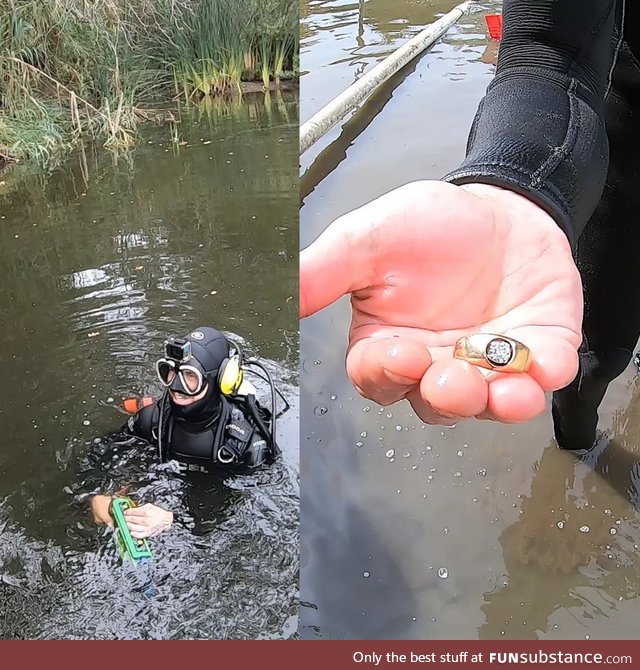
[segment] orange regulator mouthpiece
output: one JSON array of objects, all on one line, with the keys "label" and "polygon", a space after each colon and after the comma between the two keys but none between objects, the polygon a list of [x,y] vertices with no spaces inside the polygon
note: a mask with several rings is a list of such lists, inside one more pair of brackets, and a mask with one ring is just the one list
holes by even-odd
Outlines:
[{"label": "orange regulator mouthpiece", "polygon": [[123,402],[123,407],[126,412],[130,414],[135,414],[145,407],[153,404],[154,402],[153,398],[145,396],[141,398],[134,397],[125,399]]}]

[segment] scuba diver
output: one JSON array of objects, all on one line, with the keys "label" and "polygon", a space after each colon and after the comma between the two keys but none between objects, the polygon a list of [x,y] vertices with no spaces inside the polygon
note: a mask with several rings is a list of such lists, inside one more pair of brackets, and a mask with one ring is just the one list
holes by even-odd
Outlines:
[{"label": "scuba diver", "polygon": [[[206,471],[254,469],[273,461],[280,453],[276,440],[276,389],[268,370],[255,358],[245,360],[241,348],[215,328],[199,327],[185,337],[171,337],[165,343],[165,356],[156,361],[156,372],[165,392],[158,401],[146,397],[141,403],[132,399],[125,401],[125,409],[138,409],[123,428],[124,432],[156,446],[161,461],[175,460],[182,464],[186,470]],[[150,503],[126,510],[125,517],[132,536],[139,539],[156,535],[170,527],[175,520],[172,512]],[[271,392],[271,410],[261,406],[256,399],[256,389],[243,375],[250,366],[257,366],[265,374],[253,373],[269,382]],[[91,509],[96,523],[114,526],[110,508],[113,496],[98,494],[91,498]],[[286,405],[284,412],[290,406],[279,392]]]}]

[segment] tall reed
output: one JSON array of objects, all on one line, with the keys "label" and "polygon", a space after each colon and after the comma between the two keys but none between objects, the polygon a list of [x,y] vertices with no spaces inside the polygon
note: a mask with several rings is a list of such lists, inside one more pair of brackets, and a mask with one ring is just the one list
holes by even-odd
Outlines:
[{"label": "tall reed", "polygon": [[262,79],[266,87],[296,73],[298,0],[94,0],[4,0],[0,5],[0,161],[30,158],[49,164],[81,138],[87,136],[113,148],[129,147],[134,141],[138,122],[158,115],[148,113],[151,106],[166,105],[174,95],[189,102],[210,96],[241,93],[243,81]]}]

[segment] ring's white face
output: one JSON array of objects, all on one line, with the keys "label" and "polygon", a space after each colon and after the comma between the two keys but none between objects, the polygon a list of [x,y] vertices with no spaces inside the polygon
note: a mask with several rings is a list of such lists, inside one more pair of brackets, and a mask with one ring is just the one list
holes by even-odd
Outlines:
[{"label": "ring's white face", "polygon": [[176,405],[183,406],[188,406],[202,399],[206,395],[208,387],[207,383],[200,394],[196,396],[190,396],[171,390],[169,392],[172,400]]}]

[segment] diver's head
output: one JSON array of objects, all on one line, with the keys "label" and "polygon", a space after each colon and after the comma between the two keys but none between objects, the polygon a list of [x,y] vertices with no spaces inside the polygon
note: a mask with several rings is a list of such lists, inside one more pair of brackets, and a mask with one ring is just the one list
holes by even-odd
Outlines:
[{"label": "diver's head", "polygon": [[230,344],[226,337],[218,330],[207,327],[200,327],[183,337],[171,337],[165,343],[165,356],[157,361],[156,368],[159,379],[168,390],[173,414],[179,419],[200,422],[214,417],[219,408],[221,395],[217,380],[222,365],[230,357]]}]

